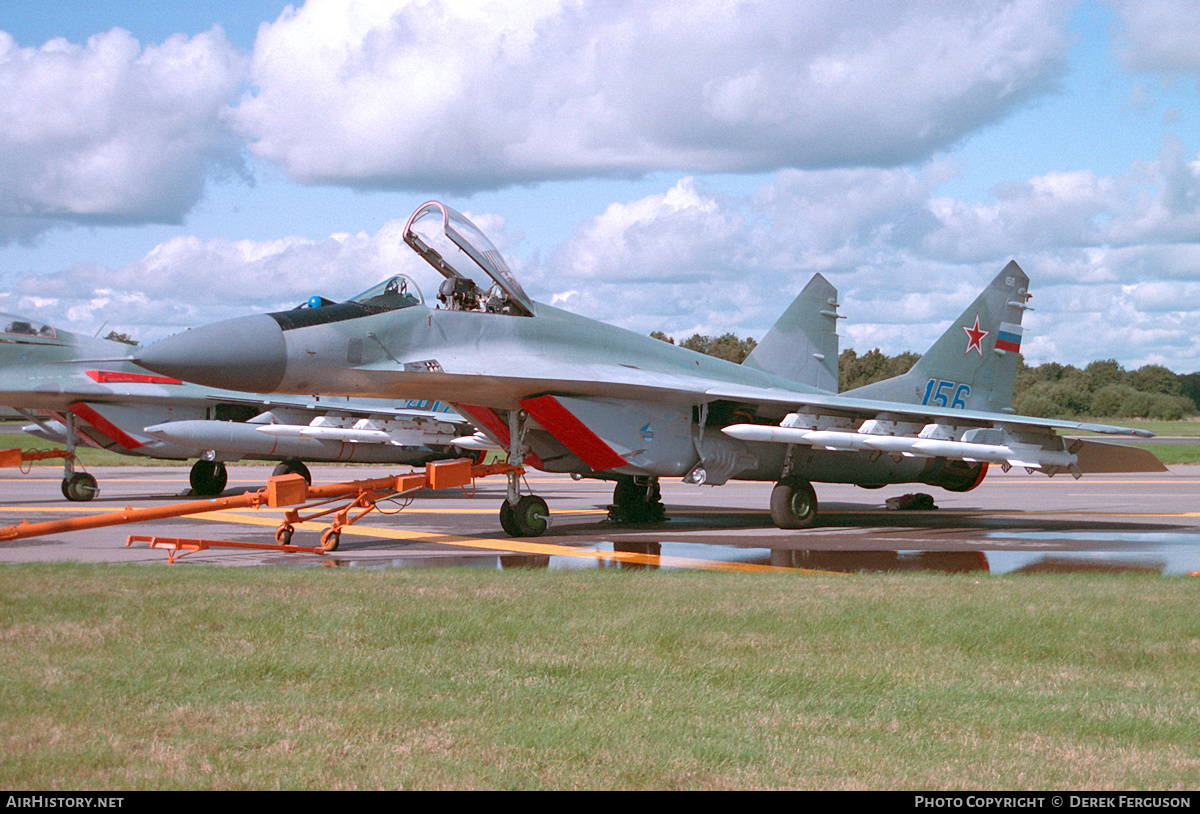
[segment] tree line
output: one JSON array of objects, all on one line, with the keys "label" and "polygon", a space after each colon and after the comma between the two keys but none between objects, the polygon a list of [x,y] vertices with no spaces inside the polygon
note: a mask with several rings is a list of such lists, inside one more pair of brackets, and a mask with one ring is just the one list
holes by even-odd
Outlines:
[{"label": "tree line", "polygon": [[[1200,372],[1178,375],[1162,365],[1146,365],[1128,372],[1114,359],[1092,362],[1082,369],[1052,362],[1030,368],[1020,356],[1012,404],[1018,414],[1049,418],[1113,417],[1177,420],[1197,413],[1200,402]],[[909,351],[890,357],[877,348],[860,355],[851,348],[839,353],[839,392],[845,391],[908,372],[920,355]],[[677,344],[683,347],[740,364],[758,344],[752,337],[741,339],[731,332],[718,337],[696,334]],[[650,336],[675,344],[675,340],[659,330]]]}]

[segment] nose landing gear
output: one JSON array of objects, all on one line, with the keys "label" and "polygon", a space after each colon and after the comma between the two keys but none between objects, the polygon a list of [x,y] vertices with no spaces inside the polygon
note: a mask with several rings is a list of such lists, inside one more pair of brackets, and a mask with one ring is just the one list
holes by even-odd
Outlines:
[{"label": "nose landing gear", "polygon": [[[548,529],[550,513],[544,499],[533,494],[520,495],[520,469],[508,472],[508,487],[505,501],[501,505],[499,515],[501,526],[508,535],[514,537],[534,537],[542,535]],[[508,414],[509,445],[508,461],[511,466],[520,467],[527,449],[525,442],[525,422],[528,414],[523,410],[510,410]]]}]

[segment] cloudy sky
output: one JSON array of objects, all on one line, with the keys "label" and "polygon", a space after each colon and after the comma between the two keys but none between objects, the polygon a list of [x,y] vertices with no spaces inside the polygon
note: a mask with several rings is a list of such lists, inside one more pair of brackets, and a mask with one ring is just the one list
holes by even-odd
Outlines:
[{"label": "cloudy sky", "polygon": [[1005,263],[1014,258],[1033,279],[1023,352],[1032,364],[1115,358],[1128,369],[1159,362],[1183,374],[1200,366],[1200,2],[1196,0],[952,0],[783,2],[562,0],[311,0],[293,5],[262,0],[196,3],[0,0],[0,308],[91,334],[116,329],[147,342],[215,319],[294,306],[314,294],[341,300],[400,270],[427,275],[398,237],[406,217],[426,199],[440,199],[469,215],[493,238],[533,298],[641,332],[762,335],[814,272],[821,272],[840,290],[842,348],[923,351]]}]

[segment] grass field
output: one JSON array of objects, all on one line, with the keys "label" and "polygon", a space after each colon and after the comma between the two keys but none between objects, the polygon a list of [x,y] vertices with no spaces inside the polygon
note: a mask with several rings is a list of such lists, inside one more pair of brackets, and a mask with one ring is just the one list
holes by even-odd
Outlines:
[{"label": "grass field", "polygon": [[0,710],[0,786],[10,789],[774,789],[1195,789],[1200,772],[1200,584],[1195,579],[1127,576],[763,575],[693,572],[409,570],[23,565],[0,567]]}]

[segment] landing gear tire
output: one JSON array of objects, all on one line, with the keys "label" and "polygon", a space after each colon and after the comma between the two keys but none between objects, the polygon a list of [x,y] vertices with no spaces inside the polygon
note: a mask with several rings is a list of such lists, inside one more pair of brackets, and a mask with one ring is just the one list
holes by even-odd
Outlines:
[{"label": "landing gear tire", "polygon": [[292,474],[300,474],[305,480],[308,485],[311,485],[312,480],[310,472],[303,462],[295,458],[290,458],[281,462],[273,469],[272,476],[278,476]]},{"label": "landing gear tire", "polygon": [[817,514],[818,503],[814,489],[808,481],[798,478],[787,478],[777,483],[772,492],[770,502],[771,517],[777,527],[783,529],[802,529],[811,526]]},{"label": "landing gear tire", "polygon": [[329,528],[322,534],[320,542],[322,550],[326,552],[333,552],[337,550],[340,544],[340,530]]},{"label": "landing gear tire", "polygon": [[522,536],[520,530],[516,524],[514,506],[506,499],[501,504],[499,515],[502,529],[511,537],[518,537]]},{"label": "landing gear tire", "polygon": [[626,476],[618,479],[614,488],[613,503],[609,508],[609,520],[619,523],[657,523],[666,520],[665,509],[661,501],[661,490],[657,478],[641,479]]},{"label": "landing gear tire", "polygon": [[212,496],[220,494],[225,488],[228,477],[226,468],[224,463],[199,460],[193,466],[190,473],[190,484],[194,493],[203,496]]},{"label": "landing gear tire", "polygon": [[62,480],[62,493],[66,499],[79,502],[92,500],[98,492],[98,487],[96,479],[88,473],[76,473]]},{"label": "landing gear tire", "polygon": [[542,535],[548,527],[549,510],[545,501],[536,495],[525,495],[520,498],[515,506],[506,501],[500,507],[500,521],[503,529],[512,537],[536,537]]}]

